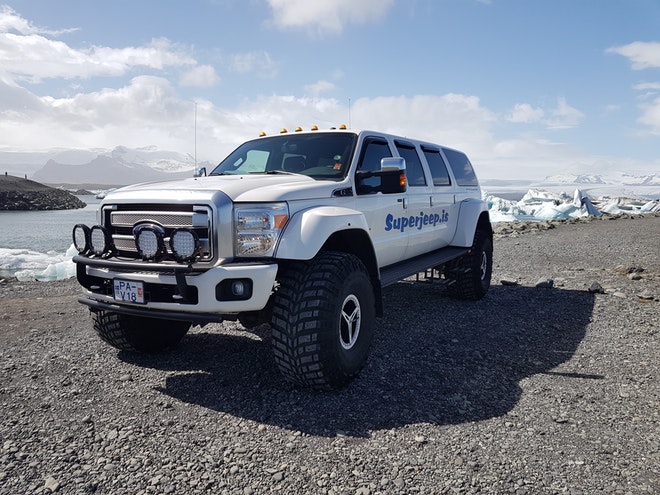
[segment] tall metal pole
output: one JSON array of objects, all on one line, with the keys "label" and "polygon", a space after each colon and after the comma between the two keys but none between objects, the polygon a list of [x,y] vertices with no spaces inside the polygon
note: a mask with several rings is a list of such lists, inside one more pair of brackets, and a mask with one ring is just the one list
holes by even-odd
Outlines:
[{"label": "tall metal pole", "polygon": [[351,129],[351,100],[349,97],[348,102],[348,128]]},{"label": "tall metal pole", "polygon": [[195,102],[194,113],[194,155],[195,169],[194,171],[196,174],[197,170],[197,102]]}]

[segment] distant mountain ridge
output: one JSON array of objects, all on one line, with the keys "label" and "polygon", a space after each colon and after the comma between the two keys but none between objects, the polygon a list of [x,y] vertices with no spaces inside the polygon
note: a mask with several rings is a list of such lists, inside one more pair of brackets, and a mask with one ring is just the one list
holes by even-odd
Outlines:
[{"label": "distant mountain ridge", "polygon": [[125,185],[143,182],[188,177],[192,176],[193,171],[168,173],[157,170],[148,165],[128,164],[114,158],[100,155],[88,163],[81,165],[71,165],[59,163],[51,159],[40,169],[33,174],[33,178],[39,182],[52,184],[71,183],[90,183],[112,185]]},{"label": "distant mountain ridge", "polygon": [[545,177],[543,184],[558,184],[611,185],[634,186],[660,186],[660,173],[656,174],[646,174],[636,175],[623,172],[608,174],[562,174]]},{"label": "distant mountain ridge", "polygon": [[[159,149],[152,147],[133,149],[122,146],[118,146],[112,150],[61,150],[46,162],[43,166],[32,173],[31,177],[40,182],[51,184],[94,184],[114,186],[133,184],[137,183],[191,177],[195,168],[194,158],[189,155]],[[196,166],[211,168],[210,163],[202,162]]]}]

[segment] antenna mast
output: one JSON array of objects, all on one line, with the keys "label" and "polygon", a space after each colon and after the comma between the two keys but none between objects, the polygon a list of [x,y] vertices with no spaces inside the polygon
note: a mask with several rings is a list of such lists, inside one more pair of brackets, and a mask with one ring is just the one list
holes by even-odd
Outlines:
[{"label": "antenna mast", "polygon": [[197,170],[197,102],[195,102],[194,105],[194,168],[195,166],[194,171],[196,174]]},{"label": "antenna mast", "polygon": [[348,98],[348,128],[351,129],[351,100],[352,99]]}]

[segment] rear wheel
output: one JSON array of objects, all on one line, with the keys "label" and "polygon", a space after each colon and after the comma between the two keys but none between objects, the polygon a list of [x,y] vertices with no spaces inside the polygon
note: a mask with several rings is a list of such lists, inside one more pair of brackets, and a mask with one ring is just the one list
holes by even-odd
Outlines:
[{"label": "rear wheel", "polygon": [[148,353],[157,352],[176,345],[183,338],[190,328],[189,322],[131,316],[107,311],[99,311],[93,315],[94,329],[103,341],[118,349],[127,351]]},{"label": "rear wheel", "polygon": [[452,297],[469,300],[478,300],[484,297],[490,287],[492,272],[492,265],[493,247],[490,235],[485,230],[476,230],[473,245],[469,253],[445,266],[445,276],[449,283],[448,288],[449,293]]},{"label": "rear wheel", "polygon": [[274,299],[272,325],[272,342],[274,359],[281,372],[289,381],[319,389],[339,388],[347,384],[362,368],[366,361],[372,341],[375,321],[375,298],[369,274],[361,261],[352,254],[333,252],[323,252],[309,262],[296,262],[289,265],[279,277],[280,285]]}]

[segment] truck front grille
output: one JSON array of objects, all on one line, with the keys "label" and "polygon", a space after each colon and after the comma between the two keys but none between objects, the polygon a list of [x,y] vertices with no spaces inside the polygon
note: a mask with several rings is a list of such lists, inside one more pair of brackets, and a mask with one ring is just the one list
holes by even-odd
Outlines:
[{"label": "truck front grille", "polygon": [[178,228],[187,228],[195,231],[200,241],[202,254],[198,261],[209,261],[214,257],[213,232],[213,217],[211,207],[203,205],[142,204],[138,205],[109,205],[104,207],[103,212],[104,226],[110,230],[118,257],[133,259],[139,259],[132,228],[139,224],[155,224],[161,226],[165,231],[165,241],[167,248],[167,260],[173,260],[169,246],[169,239],[172,232]]}]

